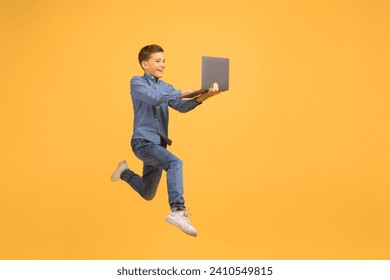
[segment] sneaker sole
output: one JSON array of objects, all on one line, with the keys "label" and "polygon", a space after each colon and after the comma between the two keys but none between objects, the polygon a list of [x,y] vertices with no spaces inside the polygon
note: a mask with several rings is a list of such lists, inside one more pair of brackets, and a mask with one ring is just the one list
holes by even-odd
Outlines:
[{"label": "sneaker sole", "polygon": [[111,181],[114,181],[112,182],[119,180],[120,178],[121,173],[122,171],[120,170],[120,166],[126,161],[121,161],[118,165],[115,171],[112,173],[111,177]]}]

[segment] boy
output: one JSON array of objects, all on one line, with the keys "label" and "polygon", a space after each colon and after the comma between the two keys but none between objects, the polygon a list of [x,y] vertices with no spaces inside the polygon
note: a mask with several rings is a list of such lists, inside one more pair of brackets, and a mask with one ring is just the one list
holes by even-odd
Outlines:
[{"label": "boy", "polygon": [[161,80],[165,67],[164,51],[159,45],[147,45],[140,50],[138,57],[139,62],[144,72],[144,76],[134,76],[131,80],[131,91],[134,113],[133,135],[131,141],[131,146],[134,153],[144,164],[142,177],[136,174],[128,168],[126,161],[121,161],[111,176],[112,182],[121,179],[127,183],[146,200],[151,200],[155,195],[163,170],[167,171],[168,198],[171,210],[165,220],[191,236],[197,236],[197,231],[189,220],[183,196],[183,182],[182,161],[166,149],[167,145],[171,145],[172,141],[168,137],[168,106],[180,112],[187,112],[195,108],[211,97],[219,93],[218,86],[215,82],[209,91],[195,98],[188,100],[179,98],[193,90],[175,90],[172,85],[168,84]]}]

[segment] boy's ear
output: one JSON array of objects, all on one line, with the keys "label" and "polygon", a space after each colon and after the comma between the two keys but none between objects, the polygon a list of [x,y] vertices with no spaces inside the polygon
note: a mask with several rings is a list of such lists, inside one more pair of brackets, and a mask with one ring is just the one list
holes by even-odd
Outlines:
[{"label": "boy's ear", "polygon": [[146,61],[142,61],[141,64],[142,68],[145,69],[147,68],[147,62]]}]

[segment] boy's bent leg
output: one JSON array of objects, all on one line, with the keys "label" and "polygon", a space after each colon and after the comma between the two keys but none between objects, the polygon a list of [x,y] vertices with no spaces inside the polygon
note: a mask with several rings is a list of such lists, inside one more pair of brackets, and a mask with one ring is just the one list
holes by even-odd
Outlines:
[{"label": "boy's bent leg", "polygon": [[182,161],[170,152],[163,147],[159,145],[149,142],[144,141],[143,144],[133,146],[133,150],[137,157],[141,159],[146,166],[152,166],[156,168],[165,170],[167,173],[167,181],[168,189],[169,203],[171,207],[179,207],[184,208],[183,187],[183,178]]},{"label": "boy's bent leg", "polygon": [[146,200],[150,200],[154,198],[162,175],[162,170],[158,168],[145,164],[143,170],[143,176],[141,177],[137,174],[130,170],[125,170],[121,175],[121,179],[128,183],[128,184]]},{"label": "boy's bent leg", "polygon": [[182,161],[166,149],[166,148],[156,144],[143,142],[139,145],[134,145],[133,150],[137,157],[144,161],[144,164],[156,167],[165,170],[167,173],[167,178],[169,202],[171,207],[171,211],[166,218],[166,221],[182,230],[184,232],[192,236],[197,236],[197,232],[195,228],[188,219],[188,214],[184,206],[183,189],[183,165]]}]

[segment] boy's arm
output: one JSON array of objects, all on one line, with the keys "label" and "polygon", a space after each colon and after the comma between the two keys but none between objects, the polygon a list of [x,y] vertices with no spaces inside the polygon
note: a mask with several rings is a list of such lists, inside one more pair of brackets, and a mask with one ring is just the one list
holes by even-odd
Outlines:
[{"label": "boy's arm", "polygon": [[[169,102],[169,106],[178,111],[182,113],[188,112],[196,107],[202,103],[195,100],[195,98],[191,99],[182,99],[179,97]],[[193,92],[193,90],[181,90],[182,94],[182,96],[187,94],[191,92]],[[174,90],[174,89],[170,84],[169,86],[170,90]]]},{"label": "boy's arm", "polygon": [[130,84],[131,90],[131,95],[136,99],[142,102],[152,105],[157,106],[163,103],[175,100],[177,100],[177,98],[182,96],[182,90],[176,90],[172,87],[163,90],[159,90],[155,89],[148,85],[146,81],[144,81],[142,77],[133,77]]},{"label": "boy's arm", "polygon": [[169,106],[178,111],[182,113],[184,113],[190,111],[202,103],[196,101],[195,98],[193,99],[185,100],[181,99],[177,99],[169,102]]},{"label": "boy's arm", "polygon": [[[177,99],[169,103],[171,107],[180,112],[187,112],[193,109],[211,97],[212,97],[220,93],[217,83],[214,83],[212,88],[206,93],[202,94],[199,96],[195,98],[189,100]],[[181,95],[184,95],[189,92],[192,92],[192,90],[183,90]]]}]

